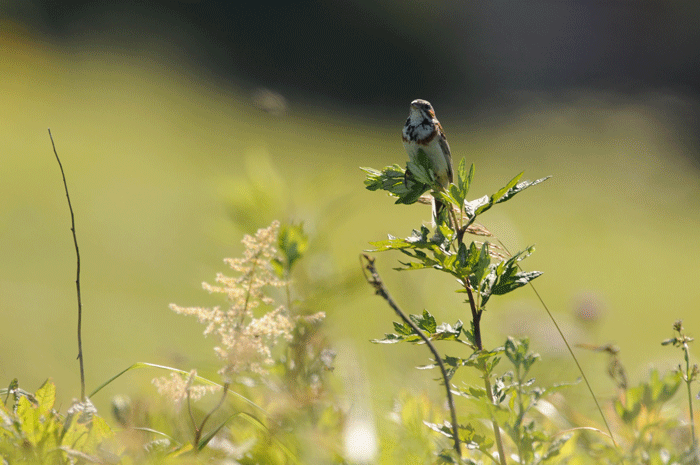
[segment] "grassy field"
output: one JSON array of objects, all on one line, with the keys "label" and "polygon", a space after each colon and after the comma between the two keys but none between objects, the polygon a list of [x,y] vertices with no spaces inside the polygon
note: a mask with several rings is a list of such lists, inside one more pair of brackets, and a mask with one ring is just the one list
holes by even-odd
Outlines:
[{"label": "grassy field", "polygon": [[[338,364],[357,363],[373,389],[373,405],[380,413],[390,406],[395,387],[410,381],[416,392],[431,385],[431,376],[409,369],[426,360],[411,349],[370,345],[367,341],[391,330],[392,313],[363,285],[357,254],[387,234],[405,235],[429,218],[429,208],[394,206],[391,199],[365,190],[360,166],[380,167],[406,161],[399,135],[412,95],[394,120],[382,122],[327,110],[307,101],[291,101],[286,116],[276,117],[252,106],[249,89],[218,81],[195,70],[164,65],[144,56],[97,50],[68,50],[18,37],[2,36],[0,50],[3,65],[0,137],[0,386],[16,377],[30,391],[52,376],[63,406],[79,394],[76,341],[75,264],[67,204],[46,129],[51,128],[65,169],[75,212],[83,269],[84,337],[88,390],[138,360],[184,368],[213,366],[212,342],[202,338],[200,325],[169,310],[168,304],[213,306],[222,302],[201,290],[200,283],[227,269],[221,259],[240,254],[240,237],[277,219],[304,223],[311,236],[313,253],[301,282],[322,278],[330,290],[312,297],[328,312],[327,333],[340,349]],[[693,270],[698,257],[697,233],[700,222],[698,170],[688,159],[692,154],[669,111],[682,105],[669,96],[651,94],[632,99],[580,93],[556,100],[543,98],[516,113],[465,126],[459,116],[441,117],[457,161],[463,157],[477,166],[473,197],[490,194],[522,170],[530,180],[552,174],[553,178],[483,220],[512,250],[535,243],[538,249],[527,265],[546,273],[535,283],[575,344],[616,342],[633,381],[645,376],[649,364],[678,363],[658,342],[671,335],[672,321],[682,318],[691,335],[700,329],[700,293]],[[533,350],[564,361],[554,379],[575,379],[559,340],[531,292],[526,289],[493,305],[484,322],[486,345],[500,344],[505,334],[524,331],[533,337]],[[379,264],[390,288],[410,313],[427,308],[446,321],[469,318],[453,283],[420,273],[400,274],[389,272],[398,256],[379,255]],[[137,373],[115,382],[94,401],[104,409],[113,393],[146,390],[153,374]],[[611,390],[602,359],[583,351],[582,358],[601,393]],[[575,309],[588,305],[600,313],[588,326],[575,318]]]}]

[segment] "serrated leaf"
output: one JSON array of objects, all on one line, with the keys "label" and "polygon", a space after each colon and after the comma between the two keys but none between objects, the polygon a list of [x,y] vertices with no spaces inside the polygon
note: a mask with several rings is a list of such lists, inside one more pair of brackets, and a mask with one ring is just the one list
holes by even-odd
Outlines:
[{"label": "serrated leaf", "polygon": [[411,326],[407,324],[403,324],[398,322],[393,322],[394,328],[396,332],[400,335],[405,336],[413,334],[413,330]]},{"label": "serrated leaf", "polygon": [[421,315],[409,315],[409,319],[415,323],[418,328],[430,334],[434,333],[437,327],[436,319],[425,309]]},{"label": "serrated leaf", "polygon": [[529,272],[521,272],[509,275],[507,279],[499,280],[499,282],[492,287],[492,294],[497,295],[503,295],[525,285],[536,278],[542,275],[543,273],[539,271],[533,271]]},{"label": "serrated leaf", "polygon": [[430,190],[430,185],[424,184],[416,181],[414,177],[407,175],[405,170],[396,164],[384,168],[381,170],[365,167],[359,168],[368,174],[364,182],[367,189],[372,191],[383,190],[398,198],[395,203],[402,204],[411,204],[416,202],[424,192]]},{"label": "serrated leaf", "polygon": [[46,380],[36,392],[34,396],[38,403],[37,410],[37,414],[41,417],[48,414],[54,406],[56,395],[56,385],[49,380]]},{"label": "serrated leaf", "polygon": [[41,425],[39,419],[38,410],[25,395],[18,399],[17,404],[16,415],[20,425],[20,429],[23,435],[30,443],[34,445],[38,443],[41,437],[41,433],[40,431]]}]

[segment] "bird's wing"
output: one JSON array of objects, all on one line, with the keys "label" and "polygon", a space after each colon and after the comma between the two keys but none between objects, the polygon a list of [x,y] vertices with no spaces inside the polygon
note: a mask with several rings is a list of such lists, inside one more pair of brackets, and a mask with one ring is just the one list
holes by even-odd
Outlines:
[{"label": "bird's wing", "polygon": [[445,158],[446,163],[448,168],[448,178],[450,183],[453,182],[453,170],[451,154],[450,148],[445,136],[444,137],[444,132],[441,131],[439,141],[440,147]]}]

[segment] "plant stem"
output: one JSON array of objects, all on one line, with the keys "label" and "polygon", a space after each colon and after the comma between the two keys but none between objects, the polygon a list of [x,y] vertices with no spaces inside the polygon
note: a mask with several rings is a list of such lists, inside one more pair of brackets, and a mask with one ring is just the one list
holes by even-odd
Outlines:
[{"label": "plant stem", "polygon": [[694,455],[698,453],[698,445],[696,435],[693,410],[692,399],[691,384],[693,380],[691,375],[691,371],[689,355],[689,349],[687,340],[683,334],[679,332],[680,335],[683,340],[683,346],[684,356],[686,364],[686,368],[684,376],[686,383],[688,395],[689,413],[689,419],[691,427],[691,431]]},{"label": "plant stem", "polygon": [[[500,427],[497,421],[492,414],[492,422],[499,458],[501,465],[505,465],[507,464],[502,440],[500,432]],[[495,405],[492,388],[489,377],[488,373],[484,372],[484,376],[485,388],[488,396],[491,403]]]},{"label": "plant stem", "polygon": [[[226,398],[228,391],[229,387],[229,383],[225,383],[223,386],[222,395],[220,400],[216,406],[206,415],[199,426],[195,428],[195,440],[193,446],[198,450],[198,445],[202,435],[203,430],[205,425],[209,419],[223,404]],[[188,392],[188,403],[189,401],[189,390]]]},{"label": "plant stem", "polygon": [[71,218],[71,229],[73,237],[77,260],[76,283],[78,310],[77,340],[78,344],[78,356],[80,373],[81,391],[81,401],[86,401],[85,388],[84,363],[82,345],[82,306],[80,284],[80,273],[81,265],[80,256],[75,227],[75,220],[64,171],[59,157],[54,142],[50,129],[48,131],[55,156],[57,160],[61,172]]},{"label": "plant stem", "polygon": [[[468,283],[464,283],[468,295],[472,316],[474,334],[474,338],[476,346],[479,351],[483,350],[480,327],[480,322],[483,312],[476,309],[476,302],[471,288]],[[506,461],[504,449],[500,431],[500,426],[492,414],[492,422],[499,458],[501,465],[506,465]],[[489,375],[484,367],[483,371],[484,375],[484,380],[486,392],[491,403],[495,405],[492,387],[490,382]]]},{"label": "plant stem", "polygon": [[398,306],[389,294],[374,265],[375,259],[363,253],[360,257],[365,259],[367,264],[363,266],[363,270],[369,271],[370,276],[365,275],[368,283],[373,286],[377,295],[381,296],[402,320],[411,327],[414,332],[423,340],[433,355],[440,369],[445,387],[447,396],[448,404],[451,416],[454,444],[454,448],[458,456],[461,458],[461,446],[458,431],[459,427],[448,375],[440,355],[430,340],[406,315]]}]

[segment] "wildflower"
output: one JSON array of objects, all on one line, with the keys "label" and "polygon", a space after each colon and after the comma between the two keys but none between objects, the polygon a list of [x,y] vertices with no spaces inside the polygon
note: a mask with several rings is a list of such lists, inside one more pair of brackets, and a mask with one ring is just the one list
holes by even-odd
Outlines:
[{"label": "wildflower", "polygon": [[197,375],[196,370],[192,370],[187,376],[180,373],[171,372],[169,377],[162,377],[151,380],[160,394],[167,398],[179,408],[185,399],[189,397],[190,401],[194,401],[198,400],[208,393],[218,391],[221,386],[216,386],[194,385],[193,382]]},{"label": "wildflower", "polygon": [[[274,306],[275,300],[264,292],[268,288],[277,288],[287,286],[289,281],[279,278],[272,263],[279,260],[276,246],[280,222],[275,221],[267,228],[259,229],[254,236],[246,235],[242,242],[245,248],[242,258],[224,260],[237,275],[232,277],[219,273],[216,278],[216,286],[203,282],[203,288],[211,293],[220,293],[226,295],[229,305],[225,310],[221,308],[181,307],[171,303],[170,308],[177,313],[196,316],[199,322],[205,325],[204,336],[213,335],[218,339],[218,344],[214,349],[216,354],[225,364],[219,371],[226,382],[230,382],[234,375],[244,372],[250,372],[262,375],[267,373],[266,367],[274,363],[272,349],[279,341],[292,341],[296,318],[289,315],[289,309],[282,304],[256,318],[254,311],[261,306]],[[314,315],[314,319],[321,319],[323,315]]]}]

